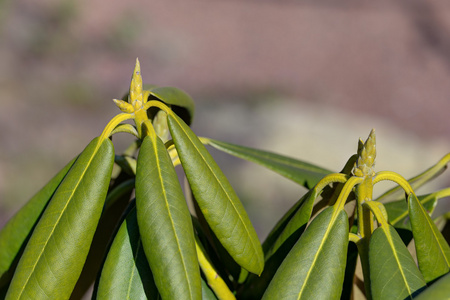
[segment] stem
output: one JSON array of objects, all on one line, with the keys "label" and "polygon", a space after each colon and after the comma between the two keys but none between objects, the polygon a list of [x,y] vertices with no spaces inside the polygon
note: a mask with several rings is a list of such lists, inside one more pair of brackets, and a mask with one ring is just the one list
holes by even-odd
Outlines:
[{"label": "stem", "polygon": [[373,185],[381,181],[386,180],[392,181],[396,183],[404,190],[406,194],[414,193],[414,191],[408,181],[402,176],[397,173],[390,171],[382,171],[377,173],[373,179]]},{"label": "stem", "polygon": [[216,271],[205,254],[203,248],[198,240],[197,235],[195,241],[198,259],[201,268],[204,274],[209,285],[216,295],[220,300],[231,300],[236,299],[234,295],[230,290],[226,284]]},{"label": "stem", "polygon": [[372,200],[373,184],[372,176],[366,176],[362,178],[362,183],[356,187],[356,195],[358,219],[358,231],[362,238],[356,243],[357,245],[363,271],[364,283],[366,294],[367,299],[370,300],[371,298],[370,279],[370,269],[368,253],[369,253],[369,243],[370,239],[373,229],[373,216],[369,209],[362,205],[364,202],[368,202]]},{"label": "stem", "polygon": [[100,137],[100,141],[99,145],[101,145],[103,141],[109,137],[116,126],[118,126],[121,122],[125,121],[134,117],[133,114],[123,113],[116,115],[113,119],[112,118],[108,124],[107,124]]},{"label": "stem", "polygon": [[152,100],[145,103],[145,104],[142,109],[145,111],[146,111],[151,107],[158,107],[169,115],[174,115],[173,111],[166,105],[162,102],[157,100]]}]

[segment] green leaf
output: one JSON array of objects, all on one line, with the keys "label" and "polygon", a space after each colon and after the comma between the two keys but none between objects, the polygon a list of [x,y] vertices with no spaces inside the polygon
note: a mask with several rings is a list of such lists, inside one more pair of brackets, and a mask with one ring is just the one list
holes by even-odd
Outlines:
[{"label": "green leaf", "polygon": [[97,292],[97,299],[157,299],[159,293],[153,280],[153,276],[142,246],[136,215],[136,209],[132,209],[123,222],[113,241],[102,270]]},{"label": "green leaf", "polygon": [[450,268],[450,248],[439,230],[431,219],[424,207],[420,203],[414,194],[410,194],[408,197],[409,215],[414,239],[419,267],[427,283],[449,272]]},{"label": "green leaf", "polygon": [[447,274],[440,278],[431,286],[426,289],[415,298],[413,299],[418,300],[423,300],[436,299],[434,300],[443,299],[449,299],[450,297],[450,273],[447,273]]},{"label": "green leaf", "polygon": [[[396,228],[411,230],[411,226],[408,211],[408,203],[403,199],[401,200],[385,203],[384,206],[388,214],[389,223]],[[437,204],[438,199],[438,192],[429,194],[417,197],[430,216],[432,214]]]},{"label": "green leaf", "polygon": [[374,300],[393,299],[409,299],[419,293],[421,289],[425,287],[426,283],[409,252],[394,228],[387,224],[388,228],[382,227],[377,228],[373,233],[370,240],[369,247],[370,280],[372,296]]},{"label": "green leaf", "polygon": [[245,283],[245,287],[242,292],[242,299],[260,299],[281,264],[304,231],[311,215],[312,208],[314,201],[314,192],[311,190],[301,198],[285,215],[274,228],[268,236],[262,246],[265,254],[265,266],[263,271],[260,276],[253,275],[249,277]]},{"label": "green leaf", "polygon": [[237,263],[250,272],[257,274],[262,272],[264,265],[263,253],[259,240],[243,206],[230,184],[205,147],[187,125],[177,116],[168,115],[168,125],[183,167],[195,198],[205,218],[220,242]]},{"label": "green leaf", "polygon": [[166,104],[170,105],[171,109],[184,121],[188,124],[191,124],[194,116],[195,107],[194,102],[190,96],[186,93],[178,88],[172,87],[154,87],[149,89],[150,95],[160,100]]},{"label": "green leaf", "polygon": [[115,181],[111,180],[109,190],[105,202],[102,214],[97,226],[94,236],[91,243],[91,246],[82,271],[78,281],[71,295],[71,299],[82,299],[97,278],[113,238],[116,233],[119,226],[122,222],[131,198],[132,193],[134,189],[134,179],[131,179],[123,173]]},{"label": "green leaf", "polygon": [[201,285],[202,283],[202,300],[217,300],[216,296],[214,294],[209,287],[202,278]]},{"label": "green leaf", "polygon": [[201,285],[200,274],[195,247],[193,227],[190,214],[176,173],[164,144],[157,136],[153,135],[144,138],[138,157],[136,180],[136,205],[138,222],[145,253],[154,276],[156,285],[163,299],[199,299],[201,295]]},{"label": "green leaf", "polygon": [[294,246],[279,268],[264,295],[262,299],[339,299],[341,294],[346,262],[348,239],[348,216],[344,210],[337,211],[335,207],[328,207],[315,218]]},{"label": "green leaf", "polygon": [[76,159],[73,159],[60,171],[35,195],[9,220],[0,232],[0,287],[4,286],[13,276],[15,266],[20,258],[20,252],[24,250],[25,245],[38,221],[51,198],[58,187],[72,166]]},{"label": "green leaf", "polygon": [[83,151],[55,193],[34,231],[28,243],[20,260],[7,294],[6,299],[18,299],[25,298],[40,299],[55,298],[62,299],[69,298],[83,267],[99,219],[103,208],[114,161],[114,149],[110,139],[105,140],[101,143],[99,138],[95,138]]},{"label": "green leaf", "polygon": [[295,182],[308,188],[313,187],[321,179],[326,175],[331,174],[332,172],[309,163],[266,151],[259,150],[211,139],[207,139],[208,144],[219,150],[240,158],[259,164]]}]

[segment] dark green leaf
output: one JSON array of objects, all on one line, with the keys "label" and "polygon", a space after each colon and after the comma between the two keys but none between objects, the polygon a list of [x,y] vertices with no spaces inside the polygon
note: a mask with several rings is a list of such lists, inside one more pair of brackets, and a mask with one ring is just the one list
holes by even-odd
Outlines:
[{"label": "dark green leaf", "polygon": [[4,286],[12,277],[14,271],[14,267],[17,263],[20,257],[20,252],[23,251],[24,247],[40,217],[54,193],[66,175],[75,161],[74,158],[57,174],[35,195],[9,220],[0,232],[0,287]]},{"label": "dark green leaf", "polygon": [[431,286],[426,289],[415,298],[413,299],[418,300],[428,300],[432,299],[435,300],[446,299],[450,299],[450,273],[447,273],[447,274],[440,278]]},{"label": "dark green leaf", "polygon": [[374,232],[370,240],[369,249],[370,279],[372,296],[374,300],[395,299],[410,299],[427,285],[423,277],[406,247],[403,243],[400,237],[391,225],[387,225],[388,228],[379,227]]},{"label": "dark green leaf", "polygon": [[340,299],[345,270],[348,239],[348,218],[346,212],[342,210],[338,211],[335,207],[328,207],[315,218],[294,246],[279,268],[264,295],[263,299]]},{"label": "dark green leaf", "polygon": [[187,125],[177,116],[168,115],[168,125],[183,167],[195,198],[206,220],[224,247],[237,263],[252,273],[261,274],[264,264],[263,254],[259,240],[243,206],[230,184],[205,147]]},{"label": "dark green leaf", "polygon": [[20,260],[7,294],[7,299],[19,299],[23,298],[40,299],[55,298],[64,299],[69,297],[75,285],[83,267],[95,230],[103,208],[114,160],[114,148],[109,138],[101,143],[97,137],[86,148],[81,154],[55,193],[34,231],[28,243]]},{"label": "dark green leaf", "polygon": [[237,157],[259,164],[295,182],[308,188],[311,188],[321,179],[332,172],[309,163],[266,151],[259,150],[211,139],[207,139],[209,144],[215,148]]},{"label": "dark green leaf", "polygon": [[144,250],[154,276],[156,285],[163,299],[199,299],[201,295],[201,281],[195,246],[193,228],[189,211],[176,173],[164,144],[157,136],[146,136],[141,146],[138,159],[136,178],[136,201],[137,217]]},{"label": "dark green leaf", "polygon": [[449,272],[450,268],[450,248],[435,224],[431,219],[424,207],[422,206],[414,194],[410,194],[408,197],[409,215],[414,239],[419,267],[427,283]]},{"label": "dark green leaf", "polygon": [[110,249],[102,270],[97,293],[97,299],[157,299],[158,295],[158,291],[153,280],[153,276],[142,246],[136,216],[136,209],[132,209],[127,216],[116,235]]}]

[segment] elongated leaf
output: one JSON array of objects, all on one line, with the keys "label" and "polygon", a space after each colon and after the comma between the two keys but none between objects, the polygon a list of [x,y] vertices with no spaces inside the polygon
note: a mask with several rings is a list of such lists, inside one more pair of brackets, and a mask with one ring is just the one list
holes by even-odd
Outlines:
[{"label": "elongated leaf", "polygon": [[187,125],[179,117],[168,115],[168,124],[183,167],[195,198],[207,221],[213,231],[224,247],[237,263],[252,273],[261,274],[264,264],[263,254],[259,240],[243,206],[230,184],[205,147]]},{"label": "elongated leaf", "polygon": [[99,282],[97,294],[97,299],[157,299],[158,295],[158,291],[153,280],[153,276],[143,249],[139,232],[136,215],[136,209],[132,209],[127,216],[116,235],[110,249],[106,260],[104,264]]},{"label": "elongated leaf", "polygon": [[318,181],[326,175],[331,174],[332,172],[322,168],[303,161],[298,160],[277,154],[269,152],[233,144],[207,138],[208,144],[219,150],[223,151],[234,156],[259,164],[295,182],[308,188],[312,188]]},{"label": "elongated leaf", "polygon": [[312,207],[314,200],[312,190],[311,190],[301,198],[288,212],[275,227],[264,242],[263,247],[265,255],[265,266],[261,276],[251,275],[245,283],[245,288],[242,289],[242,295],[239,296],[245,299],[261,299],[261,298],[270,282],[283,261],[304,231],[311,215]]},{"label": "elongated leaf", "polygon": [[156,285],[163,299],[201,299],[201,283],[194,238],[193,228],[189,211],[176,173],[164,144],[157,136],[153,135],[152,137],[148,136],[144,139],[139,153],[136,178],[136,203],[138,224],[145,253],[154,276]]},{"label": "elongated leaf", "polygon": [[420,203],[414,194],[410,194],[408,197],[408,203],[410,220],[413,234],[419,267],[427,283],[449,272],[450,268],[450,248],[449,246],[423,206]]},{"label": "elongated leaf", "polygon": [[265,293],[262,299],[339,299],[341,294],[346,262],[348,239],[348,218],[345,211],[336,211],[334,207],[328,207],[317,216],[299,239],[281,265],[270,284]]},{"label": "elongated leaf", "polygon": [[98,275],[105,258],[112,239],[116,233],[119,226],[123,220],[124,214],[129,206],[131,195],[134,188],[134,179],[131,179],[123,173],[118,177],[110,186],[105,202],[102,214],[97,226],[83,269],[71,295],[71,299],[82,299],[92,285],[95,281]]},{"label": "elongated leaf", "polygon": [[18,262],[20,253],[19,253],[24,247],[40,217],[54,193],[68,172],[75,161],[75,159],[73,159],[60,171],[35,195],[10,219],[0,232],[0,287],[1,287],[12,278],[14,265]]},{"label": "elongated leaf", "polygon": [[39,299],[65,299],[69,297],[82,269],[99,219],[102,211],[111,174],[114,158],[114,151],[112,143],[109,139],[100,144],[100,140],[96,137],[83,151],[55,193],[33,233],[20,260],[7,294],[6,299],[20,299],[24,298]]},{"label": "elongated leaf", "polygon": [[370,240],[369,249],[370,279],[372,296],[374,300],[393,299],[410,299],[417,294],[427,285],[409,252],[394,228],[388,224],[388,228],[380,227],[375,230]]},{"label": "elongated leaf", "polygon": [[447,273],[447,274],[440,278],[430,287],[426,289],[415,298],[413,299],[417,300],[444,299],[449,299],[450,297],[450,273]]}]

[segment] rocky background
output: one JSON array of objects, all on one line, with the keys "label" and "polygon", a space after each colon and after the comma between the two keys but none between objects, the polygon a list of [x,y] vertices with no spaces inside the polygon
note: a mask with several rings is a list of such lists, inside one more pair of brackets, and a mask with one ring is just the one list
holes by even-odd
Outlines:
[{"label": "rocky background", "polygon": [[[355,151],[359,137],[366,138],[372,127],[377,129],[378,170],[394,170],[409,178],[434,163],[450,150],[450,2],[437,0],[367,1],[297,0],[262,1],[186,0],[182,1],[56,0],[0,0],[0,226],[52,176],[97,135],[118,111],[110,99],[121,97],[128,88],[135,58],[139,57],[145,82],[165,86],[175,86],[188,92],[195,100],[197,107],[194,129],[197,134],[289,155],[338,171]],[[279,217],[304,193],[304,189],[262,168],[212,151],[244,202],[262,240]],[[119,153],[131,139],[119,135],[116,140]],[[450,177],[446,173],[436,186],[450,186]]]}]

